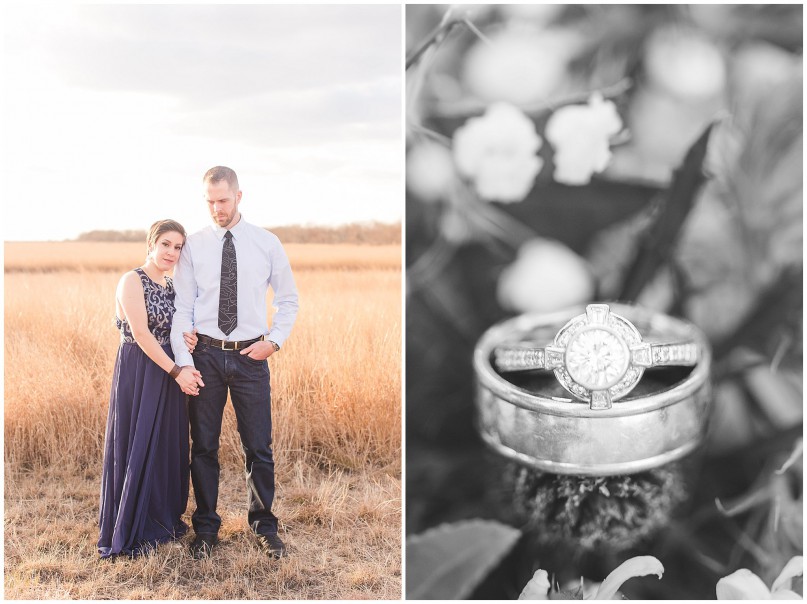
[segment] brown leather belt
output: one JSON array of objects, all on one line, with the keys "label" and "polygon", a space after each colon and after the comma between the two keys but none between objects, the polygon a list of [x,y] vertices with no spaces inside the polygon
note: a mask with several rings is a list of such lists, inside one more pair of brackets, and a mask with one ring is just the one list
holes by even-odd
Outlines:
[{"label": "brown leather belt", "polygon": [[201,334],[197,334],[198,340],[200,342],[220,349],[233,351],[243,349],[256,342],[264,340],[266,336],[263,335],[254,339],[243,341],[226,341],[217,339]]}]

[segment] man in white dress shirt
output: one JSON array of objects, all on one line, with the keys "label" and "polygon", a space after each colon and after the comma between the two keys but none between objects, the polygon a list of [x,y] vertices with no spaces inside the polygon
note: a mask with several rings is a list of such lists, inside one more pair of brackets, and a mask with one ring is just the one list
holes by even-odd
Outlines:
[{"label": "man in white dress shirt", "polygon": [[[242,195],[235,172],[219,165],[207,171],[203,179],[205,198],[214,224],[187,237],[173,278],[176,295],[171,340],[177,365],[191,365],[201,372],[204,382],[198,396],[188,399],[191,434],[191,474],[197,507],[191,519],[196,535],[191,547],[193,558],[207,557],[217,542],[221,519],[216,512],[219,477],[218,453],[223,413],[229,391],[235,412],[244,453],[249,507],[248,522],[263,550],[273,557],[282,557],[287,550],[277,534],[278,522],[271,510],[275,491],[274,463],[271,445],[270,377],[267,358],[281,349],[293,326],[298,308],[298,296],[291,269],[283,247],[275,235],[244,220],[239,210]],[[268,329],[266,293],[270,285],[274,293],[273,306],[278,308]],[[182,334],[198,330],[198,341],[191,355]]]}]

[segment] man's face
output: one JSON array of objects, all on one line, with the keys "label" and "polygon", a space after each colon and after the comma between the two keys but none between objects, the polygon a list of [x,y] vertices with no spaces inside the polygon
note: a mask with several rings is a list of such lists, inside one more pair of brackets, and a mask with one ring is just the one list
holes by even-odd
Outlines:
[{"label": "man's face", "polygon": [[218,226],[227,228],[234,222],[238,215],[238,207],[241,197],[241,191],[235,191],[231,190],[227,181],[222,180],[215,183],[209,182],[205,183],[205,197],[212,219]]}]

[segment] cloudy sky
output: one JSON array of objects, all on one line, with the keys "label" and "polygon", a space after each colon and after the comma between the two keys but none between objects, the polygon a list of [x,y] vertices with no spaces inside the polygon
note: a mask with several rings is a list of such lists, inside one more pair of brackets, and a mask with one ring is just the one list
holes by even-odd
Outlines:
[{"label": "cloudy sky", "polygon": [[144,229],[157,219],[171,217],[193,230],[208,224],[199,180],[208,167],[225,164],[238,172],[243,196],[241,209],[248,221],[264,226],[295,224],[338,224],[365,220],[397,221],[403,214],[401,26],[401,6],[154,5],[6,6],[2,10],[2,117],[3,233],[6,240],[64,239],[92,229]]}]

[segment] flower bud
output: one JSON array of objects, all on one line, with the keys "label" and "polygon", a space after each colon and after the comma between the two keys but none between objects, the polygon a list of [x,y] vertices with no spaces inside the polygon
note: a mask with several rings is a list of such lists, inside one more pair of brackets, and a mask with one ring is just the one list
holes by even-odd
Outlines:
[{"label": "flower bud", "polygon": [[647,43],[644,60],[644,65],[649,81],[656,87],[681,99],[696,101],[711,98],[721,93],[725,87],[726,71],[724,59],[719,49],[707,38],[694,30],[671,26],[658,29],[652,33]]},{"label": "flower bud", "polygon": [[499,278],[497,294],[500,304],[506,309],[521,312],[549,312],[565,308],[591,300],[594,292],[594,282],[587,266],[581,257],[559,242],[546,239],[535,239],[526,243],[520,248],[516,261],[504,270]]},{"label": "flower bud", "polygon": [[556,29],[541,29],[520,24],[512,24],[497,31],[488,32],[489,42],[479,40],[467,53],[463,67],[462,78],[465,85],[470,92],[486,102],[504,101],[516,104],[527,104],[545,100],[561,88],[567,77],[568,64],[580,43],[579,36],[571,31]]},{"label": "flower bud", "polygon": [[429,202],[434,202],[447,198],[455,175],[453,160],[451,153],[446,147],[431,141],[426,141],[415,146],[408,152],[406,164],[406,178],[407,188],[422,201]]}]

